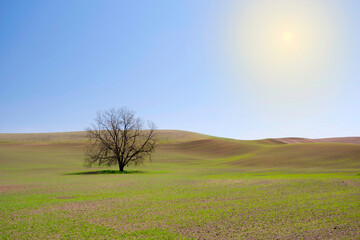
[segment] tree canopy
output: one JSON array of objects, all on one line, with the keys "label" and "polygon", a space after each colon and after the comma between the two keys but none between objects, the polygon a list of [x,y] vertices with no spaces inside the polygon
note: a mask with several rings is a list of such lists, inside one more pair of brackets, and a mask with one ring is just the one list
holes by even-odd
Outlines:
[{"label": "tree canopy", "polygon": [[86,129],[90,143],[85,152],[85,165],[89,167],[96,165],[99,166],[109,166],[118,165],[120,172],[124,171],[124,167],[131,165],[137,165],[143,163],[146,158],[150,158],[156,146],[156,133],[155,135],[156,125],[152,122],[148,122],[146,130],[143,120],[135,115],[133,111],[129,110],[125,107],[116,109],[114,108],[98,113],[92,126]]}]

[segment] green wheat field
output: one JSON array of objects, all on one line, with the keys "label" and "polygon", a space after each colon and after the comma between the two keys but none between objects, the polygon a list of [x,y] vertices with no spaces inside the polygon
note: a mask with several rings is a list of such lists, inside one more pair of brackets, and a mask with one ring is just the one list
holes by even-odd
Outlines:
[{"label": "green wheat field", "polygon": [[231,140],[182,131],[159,131],[160,143],[151,160],[144,165],[127,168],[124,174],[117,173],[116,168],[84,168],[83,161],[86,142],[82,132],[43,134],[0,134],[0,239],[360,239],[360,145],[340,143],[304,143],[286,144],[274,139],[251,141]]}]

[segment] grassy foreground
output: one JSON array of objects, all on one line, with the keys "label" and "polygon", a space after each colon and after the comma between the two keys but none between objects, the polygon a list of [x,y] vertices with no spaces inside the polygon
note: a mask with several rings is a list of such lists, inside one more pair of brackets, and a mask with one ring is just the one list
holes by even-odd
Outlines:
[{"label": "grassy foreground", "polygon": [[118,174],[109,170],[116,169],[86,169],[82,165],[84,143],[30,143],[0,143],[0,239],[185,239],[360,239],[360,171],[359,146],[343,144],[302,144],[276,145],[259,141],[244,142],[219,139],[204,139],[173,144],[169,143],[162,145],[154,156],[152,162],[140,167],[127,169],[127,174]]}]

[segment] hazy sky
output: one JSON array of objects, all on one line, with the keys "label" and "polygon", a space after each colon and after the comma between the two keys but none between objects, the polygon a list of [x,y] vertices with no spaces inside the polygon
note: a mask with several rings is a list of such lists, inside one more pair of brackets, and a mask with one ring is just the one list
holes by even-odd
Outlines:
[{"label": "hazy sky", "polygon": [[91,123],[97,111],[125,105],[134,110],[145,119],[153,120],[160,129],[175,129],[192,131],[219,136],[246,139],[293,136],[306,137],[360,136],[360,1],[331,1],[282,0],[224,1],[195,0],[183,1],[70,1],[0,1],[0,132],[46,132],[82,130]]}]

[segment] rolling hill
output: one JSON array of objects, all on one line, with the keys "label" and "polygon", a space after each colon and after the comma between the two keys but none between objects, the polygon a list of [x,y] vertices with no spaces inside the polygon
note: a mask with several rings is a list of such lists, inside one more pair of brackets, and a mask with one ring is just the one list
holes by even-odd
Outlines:
[{"label": "rolling hill", "polygon": [[0,212],[0,236],[6,239],[104,239],[168,239],[314,239],[359,239],[360,145],[346,143],[316,142],[297,138],[285,141],[281,139],[267,139],[246,141],[220,138],[185,131],[160,130],[158,134],[160,139],[159,147],[152,156],[152,161],[141,165],[127,167],[124,175],[115,170],[118,166],[95,167],[87,170],[83,165],[86,142],[84,132],[27,134],[0,134]]},{"label": "rolling hill", "polygon": [[[302,138],[285,138],[254,140],[239,140],[220,138],[210,136],[191,132],[174,130],[158,130],[159,141],[160,145],[154,156],[154,162],[167,162],[208,164],[238,168],[297,168],[306,169],[310,168],[345,169],[360,168],[360,137],[342,138],[310,139]],[[66,143],[71,147],[71,143],[78,144],[86,144],[86,139],[85,132],[66,132],[62,133],[37,133],[15,134],[0,134],[0,143],[15,144],[22,144],[26,145],[30,143],[45,145],[49,144]]]}]

